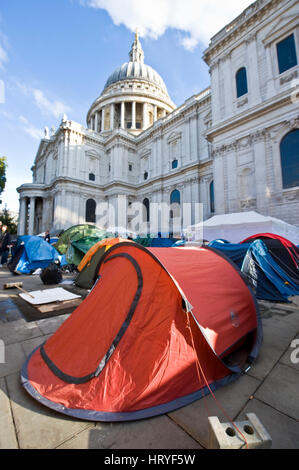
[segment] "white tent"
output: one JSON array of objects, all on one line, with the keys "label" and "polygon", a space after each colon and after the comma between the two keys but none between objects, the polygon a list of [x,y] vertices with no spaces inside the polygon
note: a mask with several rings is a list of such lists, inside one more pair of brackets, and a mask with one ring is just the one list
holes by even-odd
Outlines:
[{"label": "white tent", "polygon": [[[203,238],[209,241],[217,239],[224,239],[233,243],[238,243],[250,236],[261,233],[272,233],[286,238],[296,245],[299,245],[299,227],[291,225],[281,220],[268,216],[264,216],[254,211],[250,211],[248,212],[243,212],[220,215],[216,215],[203,222]],[[196,233],[196,225],[191,227],[193,232]]]}]

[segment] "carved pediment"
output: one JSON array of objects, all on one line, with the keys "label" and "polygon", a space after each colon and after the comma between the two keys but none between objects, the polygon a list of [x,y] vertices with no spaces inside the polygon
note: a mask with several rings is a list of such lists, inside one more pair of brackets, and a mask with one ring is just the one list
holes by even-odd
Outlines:
[{"label": "carved pediment", "polygon": [[288,15],[283,15],[272,27],[267,34],[263,40],[264,45],[266,46],[276,40],[281,36],[283,35],[297,26],[298,22],[299,9]]},{"label": "carved pediment", "polygon": [[180,132],[172,132],[167,138],[167,142],[170,143],[174,142],[180,139],[181,139],[181,137],[182,133]]}]

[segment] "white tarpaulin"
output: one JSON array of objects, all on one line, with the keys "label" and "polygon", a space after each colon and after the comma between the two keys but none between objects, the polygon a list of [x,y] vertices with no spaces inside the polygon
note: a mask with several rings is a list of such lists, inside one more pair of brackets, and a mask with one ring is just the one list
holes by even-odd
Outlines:
[{"label": "white tarpaulin", "polygon": [[[217,239],[224,239],[232,243],[238,243],[250,236],[261,233],[272,233],[286,238],[296,245],[299,245],[299,227],[291,225],[281,220],[268,216],[264,216],[254,211],[250,211],[248,212],[243,212],[220,215],[216,215],[203,222],[203,239],[210,241]],[[191,228],[196,233],[196,225]]]},{"label": "white tarpaulin", "polygon": [[53,288],[49,289],[33,291],[27,293],[20,293],[19,296],[29,303],[33,305],[39,305],[54,302],[63,302],[63,301],[76,299],[81,297],[81,296],[69,292],[62,288]]}]

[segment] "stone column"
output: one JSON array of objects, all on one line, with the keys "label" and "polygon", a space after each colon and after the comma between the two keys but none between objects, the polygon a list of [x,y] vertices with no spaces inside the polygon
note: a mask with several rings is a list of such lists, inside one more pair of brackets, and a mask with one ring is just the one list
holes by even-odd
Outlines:
[{"label": "stone column", "polygon": [[134,100],[132,103],[132,127],[130,128],[135,129],[136,129],[136,103]]},{"label": "stone column", "polygon": [[123,100],[121,103],[121,121],[120,126],[123,130],[125,126],[125,103]]},{"label": "stone column", "polygon": [[251,100],[250,99],[251,104],[256,104],[261,101],[260,94],[260,88],[258,68],[258,61],[257,46],[256,35],[252,35],[247,42],[247,51],[248,63],[249,65],[247,69],[248,85],[248,89]]},{"label": "stone column", "polygon": [[30,197],[30,204],[29,221],[28,234],[31,235],[35,234],[34,233],[35,212],[35,197]]},{"label": "stone column", "polygon": [[147,116],[147,103],[143,103],[143,124],[142,129],[144,130],[148,127]]},{"label": "stone column", "polygon": [[154,107],[154,122],[157,121],[157,106],[156,105],[152,106]]},{"label": "stone column", "polygon": [[113,130],[114,126],[114,105],[112,102],[110,105],[110,130]]},{"label": "stone column", "polygon": [[101,128],[101,132],[105,131],[104,130],[105,118],[105,108],[103,107],[101,111],[102,115]]},{"label": "stone column", "polygon": [[22,197],[20,197],[20,207],[19,212],[18,231],[18,236],[25,235],[26,229],[26,208],[27,202],[26,198]]},{"label": "stone column", "polygon": [[98,131],[98,112],[95,112],[95,127],[94,129],[97,133]]},{"label": "stone column", "polygon": [[275,91],[274,89],[273,70],[273,64],[271,56],[271,47],[272,46],[268,45],[265,47],[267,66],[267,98],[268,98],[272,97]]}]

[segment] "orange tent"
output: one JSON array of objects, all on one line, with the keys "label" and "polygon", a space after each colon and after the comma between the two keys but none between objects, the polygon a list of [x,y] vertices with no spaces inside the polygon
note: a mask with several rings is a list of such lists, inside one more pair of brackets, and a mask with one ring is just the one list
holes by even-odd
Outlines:
[{"label": "orange tent", "polygon": [[128,242],[130,241],[128,240],[117,237],[115,238],[107,238],[100,241],[94,244],[88,251],[83,258],[79,264],[77,268],[79,272],[75,280],[75,284],[79,287],[83,288],[88,289],[92,288],[97,279],[97,268],[104,253],[112,246],[118,243],[127,241]]},{"label": "orange tent", "polygon": [[[257,356],[262,339],[261,325],[255,300],[236,267],[226,258],[209,248],[186,247],[174,248],[146,248],[134,243],[124,242],[113,246],[103,255],[99,269],[99,279],[88,296],[52,336],[46,342],[31,353],[22,369],[22,383],[26,390],[41,403],[62,413],[79,418],[95,421],[118,421],[139,419],[168,412],[200,398],[206,393],[239,377],[250,365]],[[198,374],[198,364],[202,367],[203,374]]]}]

